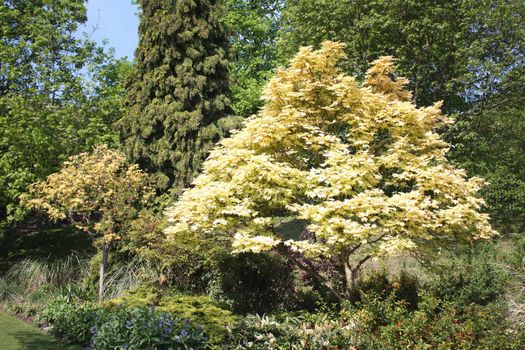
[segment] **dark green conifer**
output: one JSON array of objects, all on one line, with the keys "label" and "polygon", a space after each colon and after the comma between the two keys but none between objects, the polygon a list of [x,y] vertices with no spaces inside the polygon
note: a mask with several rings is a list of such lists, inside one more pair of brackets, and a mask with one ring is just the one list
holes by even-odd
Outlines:
[{"label": "dark green conifer", "polygon": [[135,54],[136,68],[130,79],[126,112],[117,125],[120,132],[124,150],[131,159],[153,175],[157,189],[162,192],[170,188],[179,189],[188,185],[212,147],[221,136],[223,128],[219,119],[229,114],[228,52],[228,38],[219,18],[224,14],[219,0],[140,0],[139,44]]}]

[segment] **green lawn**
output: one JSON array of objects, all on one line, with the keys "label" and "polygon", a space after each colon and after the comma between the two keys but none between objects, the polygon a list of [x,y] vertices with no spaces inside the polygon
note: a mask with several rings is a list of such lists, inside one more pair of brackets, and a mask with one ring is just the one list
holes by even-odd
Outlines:
[{"label": "green lawn", "polygon": [[5,350],[78,350],[80,347],[70,346],[61,346],[53,337],[43,334],[36,328],[0,311],[0,349]]}]

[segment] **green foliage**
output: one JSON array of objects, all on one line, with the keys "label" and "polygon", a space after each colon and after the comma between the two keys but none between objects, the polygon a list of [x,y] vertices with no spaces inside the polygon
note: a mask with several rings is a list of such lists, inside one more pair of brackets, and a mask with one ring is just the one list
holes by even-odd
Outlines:
[{"label": "green foliage", "polygon": [[48,304],[39,317],[40,321],[51,327],[49,330],[54,336],[67,343],[83,344],[84,345],[89,344],[92,336],[91,328],[101,323],[104,319],[108,318],[110,313],[106,310],[98,307],[92,304],[79,305],[66,300],[58,299]]},{"label": "green foliage", "polygon": [[228,42],[226,34],[220,19],[223,14],[222,4],[215,0],[154,0],[138,1],[140,9],[139,43],[135,57],[135,69],[129,80],[125,115],[117,123],[125,152],[131,159],[153,175],[155,186],[161,192],[173,187],[178,189],[187,185],[199,170],[212,145],[220,138],[224,131],[220,128],[218,120],[229,113]]},{"label": "green foliage", "polygon": [[207,340],[202,327],[195,325],[190,321],[177,318],[166,312],[160,312],[154,308],[147,306],[120,306],[114,309],[107,309],[94,304],[76,304],[63,300],[56,300],[48,305],[41,315],[40,320],[51,326],[49,331],[64,342],[85,345],[90,344],[92,349],[112,349],[126,346],[130,349],[201,349],[206,348]]},{"label": "green foliage", "polygon": [[91,344],[93,350],[114,349],[156,349],[160,350],[195,349],[208,349],[207,338],[201,326],[195,325],[192,321],[175,318],[169,313],[157,311],[153,308],[147,307],[139,308],[120,308],[112,313],[98,326],[91,329],[93,336]]},{"label": "green foliage", "polygon": [[118,115],[123,91],[119,81],[126,68],[126,63],[114,60],[111,55],[85,38],[77,39],[74,34],[80,24],[87,19],[83,0],[60,0],[16,1],[8,0],[0,4],[0,16],[4,19],[0,27],[0,33],[3,39],[0,45],[0,219],[20,219],[25,212],[18,204],[18,199],[30,183],[41,179],[58,169],[61,163],[66,157],[88,149],[98,143],[115,143],[116,136],[111,129],[111,124]]},{"label": "green foliage", "polygon": [[360,278],[350,296],[349,300],[354,303],[358,303],[362,301],[363,295],[373,294],[378,297],[384,299],[391,297],[397,302],[402,302],[413,311],[417,308],[419,299],[419,283],[417,278],[405,271],[401,271],[400,275],[394,276],[389,276],[385,270],[373,271]]},{"label": "green foliage", "polygon": [[451,256],[441,268],[442,270],[438,275],[437,279],[432,283],[432,288],[437,296],[441,299],[454,302],[458,305],[463,305],[467,306],[473,303],[480,305],[485,305],[496,301],[509,289],[511,282],[509,273],[499,266],[504,264],[505,260],[497,256],[498,251],[493,244],[479,244],[468,251],[460,253],[456,252],[457,257]]},{"label": "green foliage", "polygon": [[409,87],[414,93],[413,99],[419,105],[429,105],[438,100],[444,100],[444,107],[447,112],[465,110],[471,102],[481,100],[501,90],[501,84],[511,72],[521,66],[525,52],[525,40],[523,22],[525,7],[521,1],[506,1],[476,0],[439,2],[412,0],[396,0],[388,1],[378,0],[357,2],[333,0],[289,0],[283,12],[283,26],[280,36],[280,49],[289,58],[303,45],[313,45],[317,47],[325,40],[336,40],[346,43],[349,60],[345,66],[351,73],[363,76],[370,62],[384,55],[394,55],[398,60],[399,73],[411,80]]},{"label": "green foliage", "polygon": [[445,302],[427,294],[423,294],[417,310],[413,311],[402,301],[396,301],[393,293],[385,299],[374,293],[363,295],[363,301],[355,306],[346,306],[338,313],[320,312],[315,314],[283,315],[279,317],[257,316],[246,317],[239,329],[233,331],[230,347],[236,349],[333,349],[337,348],[348,349],[385,350],[408,349],[521,349],[525,344],[524,330],[511,324],[504,317],[505,313],[498,305],[492,304],[486,306],[472,305],[460,310],[456,304]]},{"label": "green foliage", "polygon": [[76,254],[72,254],[62,259],[23,259],[12,265],[0,279],[0,302],[13,313],[31,317],[40,313],[48,303],[58,297],[62,297],[71,300],[79,298],[91,298],[93,294],[89,287],[84,285],[83,281],[87,273],[86,269],[87,261]]},{"label": "green foliage", "polygon": [[373,293],[364,298],[364,302],[355,309],[349,309],[350,319],[355,323],[354,330],[355,337],[354,346],[365,349],[396,349],[419,348],[458,349],[521,349],[525,344],[525,340],[521,329],[512,329],[512,325],[507,322],[502,311],[498,305],[491,304],[485,307],[474,305],[467,307],[462,311],[454,304],[445,302],[428,295],[423,295],[418,310],[412,312],[401,303],[388,299],[379,299]]},{"label": "green foliage", "polygon": [[487,208],[494,220],[495,224],[505,232],[519,232],[525,229],[525,171],[523,166],[525,159],[525,116],[522,106],[525,94],[521,92],[517,95],[509,95],[501,96],[493,102],[505,100],[505,106],[494,108],[490,108],[480,111],[475,110],[458,118],[457,122],[449,132],[449,137],[455,146],[451,151],[450,157],[457,163],[462,165],[471,173],[485,177],[490,185],[483,191],[488,205]]},{"label": "green foliage", "polygon": [[234,56],[230,67],[233,83],[231,87],[232,97],[232,107],[236,115],[247,117],[255,113],[263,104],[261,96],[264,85],[277,65],[276,39],[280,22],[280,16],[285,0],[264,0],[260,1],[240,0],[226,0],[228,11],[224,21],[233,33],[232,42],[232,49]]},{"label": "green foliage", "polygon": [[274,254],[262,254],[244,253],[237,256],[227,256],[219,262],[218,272],[221,276],[220,286],[223,297],[231,301],[234,312],[263,314],[280,309],[286,309],[294,305],[294,299],[297,295],[293,267],[282,258]]},{"label": "green foliage", "polygon": [[105,306],[114,310],[120,305],[127,307],[133,307],[154,306],[160,311],[169,313],[177,318],[184,319],[189,319],[201,324],[209,335],[211,343],[216,343],[224,340],[227,334],[227,327],[235,324],[237,320],[235,316],[222,305],[205,296],[185,295],[179,294],[175,291],[165,290],[146,286],[130,292],[121,298],[111,300],[106,302]]}]

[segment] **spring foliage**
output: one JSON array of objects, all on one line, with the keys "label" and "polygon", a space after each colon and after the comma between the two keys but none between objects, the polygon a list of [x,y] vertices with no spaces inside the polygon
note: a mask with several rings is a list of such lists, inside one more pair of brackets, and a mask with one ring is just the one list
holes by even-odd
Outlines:
[{"label": "spring foliage", "polygon": [[[440,102],[428,108],[418,108],[409,101],[411,94],[403,88],[407,81],[402,78],[392,79],[394,65],[392,57],[383,57],[374,62],[362,85],[336,68],[338,61],[344,57],[343,44],[326,41],[319,51],[303,47],[287,69],[280,70],[265,88],[266,105],[258,116],[247,121],[245,127],[214,149],[204,165],[204,171],[194,182],[194,187],[186,191],[178,202],[165,212],[172,224],[165,231],[171,238],[190,233],[198,235],[225,235],[231,237],[234,252],[261,252],[283,244],[310,257],[339,257],[346,259],[351,251],[359,250],[373,256],[404,251],[418,253],[432,250],[437,245],[493,236],[494,232],[488,222],[488,215],[479,212],[484,202],[476,195],[484,182],[479,178],[468,179],[464,171],[449,164],[445,156],[449,145],[433,130],[449,120],[439,112]],[[280,223],[290,215],[307,221],[311,239],[288,239],[278,232]]]},{"label": "spring foliage", "polygon": [[94,239],[106,244],[110,243],[121,238],[121,233],[131,219],[137,216],[138,211],[148,200],[152,194],[151,190],[148,186],[148,176],[139,169],[137,165],[130,165],[123,154],[102,145],[95,147],[92,153],[82,153],[69,159],[62,167],[60,171],[49,176],[45,181],[37,182],[30,187],[30,192],[24,201],[27,206],[45,211],[51,219],[58,220],[68,219],[74,223],[77,228],[87,232]]}]

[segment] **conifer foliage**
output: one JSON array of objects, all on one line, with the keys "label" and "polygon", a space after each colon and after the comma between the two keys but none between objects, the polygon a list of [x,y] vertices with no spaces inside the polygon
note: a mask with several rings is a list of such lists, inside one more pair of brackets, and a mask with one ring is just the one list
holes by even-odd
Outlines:
[{"label": "conifer foliage", "polygon": [[201,165],[213,144],[220,138],[222,129],[217,121],[229,112],[228,53],[227,35],[220,22],[222,8],[217,0],[140,0],[140,9],[139,44],[135,54],[136,70],[132,76],[129,85],[126,115],[117,123],[127,155],[144,169],[152,173],[157,190],[164,191],[171,187],[178,188],[188,184]]}]

